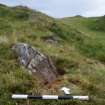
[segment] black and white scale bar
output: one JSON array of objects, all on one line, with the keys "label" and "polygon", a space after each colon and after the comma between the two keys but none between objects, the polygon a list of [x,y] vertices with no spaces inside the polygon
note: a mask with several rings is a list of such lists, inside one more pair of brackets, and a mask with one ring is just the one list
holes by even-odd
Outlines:
[{"label": "black and white scale bar", "polygon": [[55,100],[62,99],[72,99],[85,100],[89,100],[89,97],[87,96],[71,96],[67,95],[67,97],[65,94],[65,96],[51,95],[45,95],[39,96],[25,95],[13,94],[12,97],[12,99],[44,99],[42,100],[47,99]]}]

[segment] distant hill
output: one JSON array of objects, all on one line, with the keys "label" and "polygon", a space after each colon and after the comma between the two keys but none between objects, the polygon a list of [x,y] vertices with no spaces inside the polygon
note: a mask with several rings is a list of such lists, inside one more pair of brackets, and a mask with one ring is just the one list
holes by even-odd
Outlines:
[{"label": "distant hill", "polygon": [[[105,76],[104,78],[105,70],[105,23],[105,16],[99,17],[92,17],[88,18],[80,16],[71,17],[60,19],[56,19],[38,11],[27,8],[29,7],[18,6],[14,7],[10,7],[0,4],[0,97],[0,105],[16,105],[16,102],[23,105],[25,105],[28,103],[25,101],[15,101],[10,99],[12,93],[16,93],[41,94],[48,94],[52,93],[55,94],[59,94],[59,90],[61,86],[65,85],[71,88],[73,94],[80,95],[89,95],[92,99],[88,102],[72,101],[38,101],[30,101],[30,105],[67,105],[71,104],[76,105],[105,105]],[[42,52],[52,58],[59,72],[63,71],[63,75],[60,75],[57,82],[51,85],[53,87],[49,87],[42,84],[34,77],[30,75],[24,70],[20,67],[15,58],[11,49],[11,45],[18,42],[27,43],[37,48]],[[52,38],[54,42],[50,43],[44,39]]]}]

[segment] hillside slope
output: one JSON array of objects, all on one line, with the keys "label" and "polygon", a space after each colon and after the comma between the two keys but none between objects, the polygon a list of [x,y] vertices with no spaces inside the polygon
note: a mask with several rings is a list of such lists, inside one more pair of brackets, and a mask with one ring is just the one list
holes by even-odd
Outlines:
[{"label": "hillside slope", "polygon": [[[72,94],[81,95],[89,95],[91,98],[89,102],[75,101],[51,101],[53,102],[47,101],[30,101],[30,105],[71,105],[69,104],[78,105],[101,105],[105,104],[105,76],[104,78],[105,70],[105,53],[104,55],[105,49],[105,29],[103,22],[105,22],[104,17],[85,18],[83,17],[73,17],[61,19],[55,19],[48,16],[37,11],[32,10],[26,7],[19,6],[15,7],[8,7],[1,4],[0,7],[0,105],[16,105],[17,102],[20,105],[25,105],[28,103],[25,101],[15,101],[10,98],[12,93],[20,93],[37,94],[35,95],[42,94],[60,94],[59,90],[61,86],[66,86],[72,89]],[[52,58],[58,70],[58,72],[62,74],[61,71],[63,71],[63,75],[60,75],[57,81],[50,87],[42,84],[33,76],[28,74],[23,68],[19,66],[11,50],[11,45],[18,42],[22,42],[27,43],[35,47],[42,52]],[[55,36],[59,39],[56,44],[54,40],[51,44],[42,39],[49,36],[54,38]]]}]

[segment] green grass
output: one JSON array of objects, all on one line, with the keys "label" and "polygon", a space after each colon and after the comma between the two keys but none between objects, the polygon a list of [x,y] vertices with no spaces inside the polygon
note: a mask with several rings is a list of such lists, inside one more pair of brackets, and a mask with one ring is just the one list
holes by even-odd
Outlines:
[{"label": "green grass", "polygon": [[[59,90],[61,86],[66,86],[72,89],[72,94],[79,95],[88,95],[92,98],[88,102],[78,101],[68,101],[70,100],[64,101],[65,100],[59,101],[47,101],[35,100],[37,101],[31,100],[29,101],[30,105],[87,105],[105,105],[105,76],[104,78],[105,70],[105,31],[104,27],[105,17],[100,17],[86,18],[79,16],[61,19],[55,19],[48,16],[37,11],[34,11],[26,7],[19,6],[15,7],[8,7],[0,4],[0,105],[16,105],[16,103],[20,105],[25,105],[29,102],[21,100],[23,101],[12,100],[11,97],[12,93],[18,93],[37,94],[35,95],[42,94],[61,94]],[[27,70],[19,66],[18,62],[16,60],[15,56],[11,50],[12,45],[17,42],[21,42],[28,43],[33,46],[37,48],[38,50],[51,57],[55,64],[57,68],[59,73],[64,74],[59,76],[58,81],[54,86],[56,88],[50,88],[40,83],[36,77],[28,74]],[[48,44],[42,40],[43,36],[52,36],[50,35],[58,36],[61,40],[56,44]],[[4,39],[5,37],[6,41],[3,41]]]}]

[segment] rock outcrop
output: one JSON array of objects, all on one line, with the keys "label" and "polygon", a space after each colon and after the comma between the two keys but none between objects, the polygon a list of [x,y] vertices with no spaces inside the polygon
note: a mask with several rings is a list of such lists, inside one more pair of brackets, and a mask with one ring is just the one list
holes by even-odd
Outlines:
[{"label": "rock outcrop", "polygon": [[44,42],[51,44],[58,44],[58,43],[61,39],[57,36],[55,35],[51,35],[53,36],[47,36],[41,37]]},{"label": "rock outcrop", "polygon": [[52,61],[50,57],[48,57],[41,53],[36,49],[27,44],[23,43],[16,43],[18,44],[14,44],[12,47],[12,49],[17,57],[18,60],[21,65],[25,67],[28,71],[34,75],[34,74],[38,76],[39,80],[40,79],[45,83],[50,83],[54,81],[55,80],[56,80],[58,74],[57,73],[56,68]]}]

